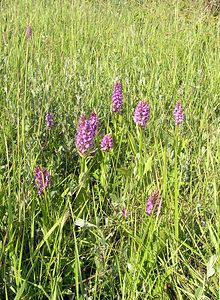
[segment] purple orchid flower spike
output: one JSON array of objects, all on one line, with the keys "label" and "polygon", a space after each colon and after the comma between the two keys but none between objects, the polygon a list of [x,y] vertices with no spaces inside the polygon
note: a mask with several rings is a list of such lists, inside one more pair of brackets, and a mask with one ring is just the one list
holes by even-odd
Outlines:
[{"label": "purple orchid flower spike", "polygon": [[150,107],[148,103],[143,100],[141,102],[140,100],[136,107],[134,113],[134,117],[133,117],[136,124],[141,126],[142,127],[146,127],[148,121],[150,116]]},{"label": "purple orchid flower spike", "polygon": [[148,198],[146,202],[146,213],[149,215],[151,215],[154,210],[156,209],[157,213],[159,213],[161,207],[162,201],[161,203],[161,198],[159,194],[159,191],[156,189]]},{"label": "purple orchid flower spike", "polygon": [[106,134],[102,139],[101,144],[101,150],[104,151],[110,151],[113,147],[113,140],[111,135],[110,134]]},{"label": "purple orchid flower spike", "polygon": [[42,194],[46,187],[47,188],[49,186],[50,180],[50,173],[44,168],[42,168],[38,165],[36,165],[34,171],[34,176],[36,185],[38,192],[39,195]]},{"label": "purple orchid flower spike", "polygon": [[120,80],[119,80],[116,78],[114,85],[112,97],[112,108],[113,112],[119,113],[121,111],[122,105],[122,101],[123,97],[122,92],[122,88]]},{"label": "purple orchid flower spike", "polygon": [[181,125],[183,123],[184,119],[184,114],[183,109],[180,102],[178,101],[175,106],[173,113],[175,121],[176,126],[177,125]]}]

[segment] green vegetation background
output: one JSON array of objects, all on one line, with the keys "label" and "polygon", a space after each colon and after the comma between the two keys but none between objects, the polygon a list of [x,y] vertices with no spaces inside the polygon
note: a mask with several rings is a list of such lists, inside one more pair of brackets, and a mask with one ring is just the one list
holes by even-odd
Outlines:
[{"label": "green vegetation background", "polygon": [[[0,26],[0,193],[0,299],[199,299],[220,299],[219,278],[219,259],[220,117],[220,18],[210,14],[202,1],[46,1],[9,0],[0,2],[1,11]],[[95,109],[100,119],[100,127],[103,132],[112,132],[114,139],[114,151],[103,156],[99,149],[93,158],[81,159],[76,151],[74,139],[78,117],[82,111],[89,113]],[[135,126],[132,115],[135,106],[141,98],[146,98],[151,105],[151,116],[148,126],[142,133]],[[51,185],[41,197],[37,195],[33,174],[34,167],[37,163],[49,170],[52,178]],[[114,78],[120,76],[123,87],[123,112],[118,118],[111,113],[111,96]],[[145,214],[145,203],[148,196],[157,186],[162,198],[162,210],[158,217]],[[185,111],[185,120],[178,132],[175,128],[172,109],[179,98]],[[45,127],[45,114],[48,110],[54,114],[55,126],[48,132]],[[28,23],[33,27],[33,37],[27,41],[25,34]],[[125,206],[128,212],[128,218],[123,218],[120,211]]]}]

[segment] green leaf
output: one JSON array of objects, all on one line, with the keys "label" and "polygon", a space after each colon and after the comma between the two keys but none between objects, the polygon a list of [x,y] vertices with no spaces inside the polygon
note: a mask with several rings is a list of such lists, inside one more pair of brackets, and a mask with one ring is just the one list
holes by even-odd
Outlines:
[{"label": "green leaf", "polygon": [[61,195],[62,199],[63,198],[66,196],[70,189],[69,190],[69,186]]},{"label": "green leaf", "polygon": [[130,173],[130,169],[128,168],[117,168],[117,172],[122,175],[128,175]]},{"label": "green leaf", "polygon": [[151,169],[153,161],[153,155],[149,157],[144,167],[144,174],[145,174]]},{"label": "green leaf", "polygon": [[214,266],[218,258],[219,257],[215,254],[211,256],[208,263],[207,264],[207,279],[211,277],[215,274],[215,271]]},{"label": "green leaf", "polygon": [[97,227],[97,226],[86,221],[83,219],[79,218],[75,220],[75,225],[79,227],[84,227],[88,228],[93,227]]},{"label": "green leaf", "polygon": [[137,150],[135,146],[135,141],[133,136],[128,132],[128,138],[130,143],[131,149],[134,155],[136,155],[137,151]]},{"label": "green leaf", "polygon": [[203,295],[204,288],[201,286],[197,288],[195,292],[195,300],[201,300]]}]

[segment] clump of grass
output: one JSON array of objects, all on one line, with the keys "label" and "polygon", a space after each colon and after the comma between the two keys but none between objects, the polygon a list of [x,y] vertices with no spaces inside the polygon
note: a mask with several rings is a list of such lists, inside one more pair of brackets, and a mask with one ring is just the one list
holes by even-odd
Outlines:
[{"label": "clump of grass", "polygon": [[216,18],[204,17],[204,2],[178,1],[108,1],[73,1],[53,1],[1,1],[1,14],[0,119],[0,283],[0,299],[211,299],[217,299],[219,295],[219,171],[220,155],[219,132],[219,63],[218,22]]},{"label": "clump of grass", "polygon": [[220,11],[220,1],[218,0],[206,0],[205,4],[206,4],[207,9],[215,16],[219,15]]}]

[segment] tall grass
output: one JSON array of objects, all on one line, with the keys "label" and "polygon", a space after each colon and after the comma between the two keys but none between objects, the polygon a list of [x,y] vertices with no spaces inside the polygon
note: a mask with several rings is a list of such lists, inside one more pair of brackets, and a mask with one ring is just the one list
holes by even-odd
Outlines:
[{"label": "tall grass", "polygon": [[[202,1],[71,1],[10,0],[1,2],[0,120],[0,299],[7,299],[220,299],[219,278],[219,224],[220,156],[219,103],[220,61],[219,18],[208,14]],[[98,113],[100,133],[96,143],[96,155],[83,158],[77,152],[74,140],[79,116],[84,111],[87,115],[94,110]],[[138,100],[147,98],[151,108],[150,119],[146,128],[141,133],[133,121],[133,112]],[[111,95],[115,76],[120,77],[123,87],[123,111],[118,117],[111,112]],[[38,195],[34,180],[34,168],[37,163],[51,172],[51,183],[42,195]],[[146,198],[158,187],[162,201],[160,214],[147,215],[145,211]],[[176,130],[173,118],[173,108],[179,98],[186,113],[184,123]],[[101,138],[105,133],[111,133],[114,140],[113,152],[101,153],[99,145]],[[46,129],[45,114],[49,111],[53,113],[55,125],[50,130]],[[28,23],[33,29],[32,39],[26,39],[25,33]],[[128,217],[122,217],[122,207],[127,209]]]}]

